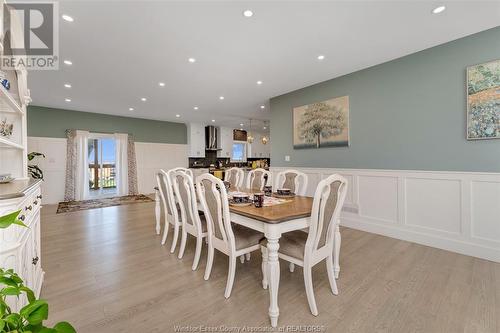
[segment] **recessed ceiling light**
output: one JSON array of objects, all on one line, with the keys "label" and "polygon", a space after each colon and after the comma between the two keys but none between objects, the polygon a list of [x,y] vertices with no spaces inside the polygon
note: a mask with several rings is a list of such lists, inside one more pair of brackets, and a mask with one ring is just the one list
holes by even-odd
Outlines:
[{"label": "recessed ceiling light", "polygon": [[268,128],[265,126],[262,128],[265,130]]},{"label": "recessed ceiling light", "polygon": [[64,64],[68,65],[72,65],[73,64],[72,61],[68,60],[64,60]]},{"label": "recessed ceiling light", "polygon": [[245,125],[242,123],[240,123],[240,126],[243,127]]},{"label": "recessed ceiling light", "polygon": [[66,97],[65,102],[71,102],[71,99],[67,98]]},{"label": "recessed ceiling light", "polygon": [[260,107],[261,109],[265,109],[265,105],[261,105]]},{"label": "recessed ceiling light", "polygon": [[224,96],[220,96],[219,98],[220,100],[224,100],[226,98]]},{"label": "recessed ceiling light", "polygon": [[180,117],[180,114],[178,114],[174,115],[178,118]]},{"label": "recessed ceiling light", "polygon": [[71,84],[67,83],[63,85],[65,86],[63,87],[67,88],[71,88],[73,86]]},{"label": "recessed ceiling light", "polygon": [[142,96],[141,101],[145,102],[147,100],[144,96],[143,98]]},{"label": "recessed ceiling light", "polygon": [[261,85],[263,82],[259,80],[260,81],[255,82],[258,84],[256,85]]},{"label": "recessed ceiling light", "polygon": [[62,17],[65,21],[72,22],[74,21],[73,17],[72,17],[68,15],[64,14],[63,16],[62,14]]},{"label": "recessed ceiling light", "polygon": [[243,12],[243,16],[248,18],[253,16],[253,11],[252,11],[248,9],[244,11]]},{"label": "recessed ceiling light", "polygon": [[194,58],[190,58],[187,60],[191,63],[192,63],[196,62],[196,59]]},{"label": "recessed ceiling light", "polygon": [[157,84],[161,87],[164,87],[165,85],[165,83],[164,82],[160,82]]},{"label": "recessed ceiling light", "polygon": [[200,108],[198,106],[194,106],[193,108],[194,110],[198,110]]},{"label": "recessed ceiling light", "polygon": [[129,111],[134,111],[134,109],[135,108],[131,107],[130,106]]},{"label": "recessed ceiling light", "polygon": [[325,58],[325,56],[324,55],[320,55],[316,58],[319,60],[324,60]]},{"label": "recessed ceiling light", "polygon": [[439,6],[433,9],[432,12],[434,14],[438,14],[444,11],[447,8],[443,5],[442,5],[440,6]]},{"label": "recessed ceiling light", "polygon": [[215,122],[215,119],[210,120],[213,122]]}]

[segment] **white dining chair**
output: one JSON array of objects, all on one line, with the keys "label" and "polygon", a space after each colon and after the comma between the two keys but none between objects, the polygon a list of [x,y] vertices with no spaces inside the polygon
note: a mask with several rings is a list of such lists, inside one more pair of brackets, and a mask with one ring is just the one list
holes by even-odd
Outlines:
[{"label": "white dining chair", "polygon": [[193,180],[194,178],[192,169],[188,168],[181,167],[177,167],[170,170],[173,172],[181,171],[187,173]]},{"label": "white dining chair", "polygon": [[225,171],[224,181],[227,181],[232,185],[230,186],[241,187],[243,186],[244,178],[244,172],[241,168],[233,167],[226,170]]},{"label": "white dining chair", "polygon": [[271,183],[271,174],[272,173],[267,170],[260,168],[256,168],[258,169],[252,169],[248,174],[246,183],[246,187],[250,189],[256,189],[263,190],[263,189],[267,182]]},{"label": "white dining chair", "polygon": [[305,173],[295,170],[290,169],[278,173],[276,177],[275,189],[286,188],[290,189],[294,193],[303,197],[306,193],[308,181],[308,177]]},{"label": "white dining chair", "polygon": [[199,215],[197,198],[192,178],[185,172],[179,170],[171,173],[171,177],[175,194],[178,199],[181,221],[182,225],[180,249],[178,255],[179,260],[183,257],[185,249],[187,237],[187,233],[196,237],[196,245],[195,254],[192,267],[192,270],[196,270],[199,262],[203,242],[203,238],[207,236],[207,228],[204,215]]},{"label": "white dining chair", "polygon": [[214,259],[214,248],[230,257],[229,258],[229,267],[227,281],[224,295],[227,299],[230,297],[235,275],[236,265],[236,261],[238,257],[259,249],[260,247],[259,242],[265,236],[261,233],[239,225],[232,225],[230,218],[229,205],[227,192],[223,182],[219,179],[209,174],[203,174],[197,177],[197,183],[196,188],[198,196],[203,208],[207,223],[208,231],[208,259],[204,277],[205,281],[209,279]]},{"label": "white dining chair", "polygon": [[162,169],[159,173],[162,175],[161,180],[162,185],[160,189],[161,196],[164,198],[165,224],[162,240],[161,244],[164,245],[166,242],[169,230],[169,224],[173,225],[174,233],[170,252],[173,253],[176,246],[180,228],[181,228],[180,213],[178,208],[176,202],[174,191],[170,175],[176,171],[170,170],[166,172]]},{"label": "white dining chair", "polygon": [[[314,196],[310,224],[308,233],[299,230],[286,233],[283,234],[279,241],[279,250],[278,257],[289,262],[303,267],[304,280],[307,297],[311,313],[317,317],[318,312],[313,289],[312,278],[312,267],[326,258],[327,272],[331,290],[334,295],[338,295],[338,290],[335,277],[333,255],[335,243],[334,238],[335,231],[338,227],[341,210],[344,203],[347,191],[347,180],[342,176],[335,174],[323,180],[318,185]],[[261,242],[262,258],[263,287],[267,288],[267,242],[264,238]]]}]

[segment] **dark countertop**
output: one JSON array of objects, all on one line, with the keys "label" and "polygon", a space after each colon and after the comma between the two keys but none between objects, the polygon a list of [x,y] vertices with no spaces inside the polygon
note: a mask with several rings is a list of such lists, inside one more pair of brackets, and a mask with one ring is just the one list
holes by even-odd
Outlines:
[{"label": "dark countertop", "polygon": [[4,184],[0,184],[0,200],[4,200],[16,198],[24,196],[26,192],[42,181],[39,179],[31,179],[26,180],[15,180],[9,183]]}]

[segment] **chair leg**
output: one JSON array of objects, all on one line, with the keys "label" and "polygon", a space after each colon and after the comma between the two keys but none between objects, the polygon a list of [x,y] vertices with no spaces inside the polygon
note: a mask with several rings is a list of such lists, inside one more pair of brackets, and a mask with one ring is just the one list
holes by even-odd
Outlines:
[{"label": "chair leg", "polygon": [[250,251],[249,253],[246,254],[245,257],[247,261],[250,261],[251,255]]},{"label": "chair leg", "polygon": [[311,313],[315,316],[319,315],[318,314],[314,293],[312,279],[312,267],[308,265],[304,265],[303,270],[304,274],[304,278],[306,293]]},{"label": "chair leg", "polygon": [[293,273],[295,268],[295,264],[290,262],[289,265],[289,271]]},{"label": "chair leg", "polygon": [[245,261],[245,255],[242,255],[238,258],[240,258],[240,262],[243,264]]},{"label": "chair leg", "polygon": [[229,260],[228,276],[224,297],[225,295],[225,299],[230,297],[234,281],[236,266],[236,257],[230,255]]},{"label": "chair leg", "polygon": [[327,268],[328,277],[332,293],[335,295],[338,295],[338,289],[335,277],[333,262],[333,257],[331,256],[326,258],[326,262]]},{"label": "chair leg", "polygon": [[263,289],[267,289],[268,287],[267,267],[268,260],[267,249],[266,247],[262,246],[261,245],[262,261],[262,265],[261,263],[262,269],[262,275],[263,277],[262,281],[262,285]]},{"label": "chair leg", "polygon": [[167,238],[170,226],[169,224],[168,217],[169,216],[165,216],[165,222],[163,234],[161,244],[164,245],[165,245]]},{"label": "chair leg", "polygon": [[179,228],[180,228],[178,224],[175,224],[174,227],[174,234],[172,243],[170,251],[172,253],[174,253],[177,242],[178,237],[179,233]]},{"label": "chair leg", "polygon": [[339,230],[339,226],[337,225],[335,229],[334,240],[334,266],[335,278],[337,278],[338,280],[340,270],[340,266],[339,262],[341,243],[341,235]]},{"label": "chair leg", "polygon": [[192,267],[192,270],[196,270],[198,266],[200,257],[201,255],[202,246],[203,242],[203,238],[200,236],[198,236],[196,241],[196,245],[195,254]]},{"label": "chair leg", "polygon": [[187,237],[187,232],[183,229],[181,233],[181,240],[180,249],[178,255],[178,259],[181,259],[183,256],[185,249]]},{"label": "chair leg", "polygon": [[209,239],[208,246],[208,250],[207,263],[204,276],[204,280],[208,280],[209,279],[213,263],[214,257],[214,248]]}]

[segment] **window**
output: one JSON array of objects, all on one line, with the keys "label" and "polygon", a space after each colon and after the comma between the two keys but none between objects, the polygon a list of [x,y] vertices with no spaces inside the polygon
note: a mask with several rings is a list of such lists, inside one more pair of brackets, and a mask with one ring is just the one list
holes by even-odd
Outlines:
[{"label": "window", "polygon": [[236,142],[236,140],[233,144],[232,151],[232,156],[231,160],[235,162],[246,162],[246,142]]}]

